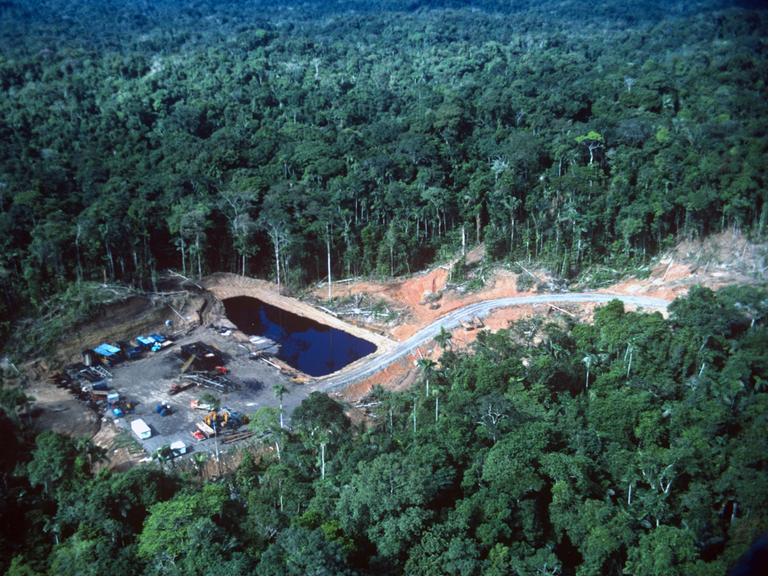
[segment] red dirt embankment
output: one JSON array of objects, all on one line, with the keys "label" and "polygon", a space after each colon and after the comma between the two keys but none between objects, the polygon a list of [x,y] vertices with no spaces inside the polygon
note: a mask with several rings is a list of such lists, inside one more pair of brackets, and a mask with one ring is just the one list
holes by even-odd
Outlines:
[{"label": "red dirt embankment", "polygon": [[[731,284],[765,282],[768,256],[767,246],[754,244],[737,232],[730,231],[701,240],[689,240],[679,243],[675,249],[660,257],[647,278],[628,278],[601,291],[610,293],[653,296],[672,300],[697,283],[715,289]],[[211,293],[219,300],[232,296],[251,295],[270,303],[289,306],[293,310],[327,323],[342,322],[310,306],[292,299],[284,303],[272,283],[230,274],[215,274],[202,283],[210,293],[180,295],[181,300],[175,307],[185,322],[165,303],[130,301],[82,326],[56,351],[59,358],[74,360],[82,349],[105,340],[112,341],[160,328],[165,319],[172,319],[175,325],[197,323],[202,313],[206,322],[217,316],[216,299],[209,297]],[[441,266],[422,273],[385,282],[362,281],[335,283],[332,290],[336,298],[366,293],[407,311],[402,322],[385,330],[392,340],[405,340],[421,328],[450,311],[468,304],[494,298],[525,295],[516,289],[518,276],[508,270],[498,268],[486,274],[483,289],[467,293],[448,289],[449,267]],[[38,397],[38,405],[44,408],[39,426],[73,434],[92,434],[98,423],[87,419],[88,411],[79,403],[45,382],[42,371],[33,381],[28,393]],[[390,388],[406,388],[418,377],[413,356],[346,390],[345,397],[354,400],[364,397],[376,383]],[[564,314],[554,307],[541,305],[501,309],[490,314],[484,321],[487,330],[503,329],[512,321],[538,314]],[[460,328],[453,332],[452,345],[456,348],[469,346],[477,337],[477,330],[469,331]],[[561,306],[565,313],[584,319],[590,318],[595,305]],[[342,329],[388,346],[387,339],[344,322]],[[481,245],[467,254],[467,264],[482,260],[483,251]],[[424,302],[426,293],[441,293],[436,309]],[[440,349],[433,345],[421,348],[420,353],[438,359]],[[547,280],[547,273],[526,265],[541,280]],[[315,292],[318,299],[326,298],[327,287],[321,287]]]},{"label": "red dirt embankment", "polygon": [[[660,257],[646,278],[627,278],[597,292],[615,294],[653,296],[671,301],[684,294],[694,285],[702,285],[716,290],[728,285],[762,283],[766,281],[768,246],[751,243],[746,237],[735,231],[728,231],[705,239],[681,241],[674,249]],[[485,287],[478,291],[464,294],[453,290],[446,290],[449,274],[447,265],[408,277],[386,282],[361,281],[334,285],[334,297],[342,297],[365,293],[381,298],[396,307],[405,307],[408,312],[407,319],[388,331],[391,337],[401,342],[426,325],[452,310],[473,303],[489,299],[528,294],[517,290],[517,275],[507,270],[497,268],[486,278]],[[497,310],[484,319],[485,328],[494,331],[507,327],[509,323],[529,316],[543,314],[563,314],[589,321],[595,308],[594,304],[555,307],[546,305],[526,306]],[[413,361],[397,363],[386,370],[347,389],[343,397],[356,402],[366,395],[375,384],[398,389],[413,382],[417,375]],[[460,328],[453,331],[451,343],[454,348],[466,348],[477,338],[478,330],[468,331]],[[434,309],[423,303],[425,292],[443,291],[438,308]],[[438,360],[440,350],[432,345],[429,350],[422,349],[422,353]],[[543,270],[531,269],[532,273],[543,281],[549,277]],[[482,254],[481,247],[473,251],[475,262],[477,254]]]},{"label": "red dirt embankment", "polygon": [[616,293],[653,296],[671,300],[686,293],[693,285],[702,285],[715,290],[730,285],[764,283],[768,269],[768,245],[751,243],[748,238],[737,231],[730,230],[704,239],[685,240],[681,242],[672,250],[660,257],[652,269],[648,278],[641,279],[629,278],[610,287],[606,291]]}]

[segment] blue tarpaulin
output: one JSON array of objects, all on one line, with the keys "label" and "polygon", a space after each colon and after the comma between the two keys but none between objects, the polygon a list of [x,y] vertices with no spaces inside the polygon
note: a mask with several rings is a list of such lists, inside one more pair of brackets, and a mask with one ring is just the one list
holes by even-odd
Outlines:
[{"label": "blue tarpaulin", "polygon": [[93,349],[93,351],[100,355],[105,357],[109,357],[118,354],[120,351],[120,349],[116,347],[109,344],[104,343]]},{"label": "blue tarpaulin", "polygon": [[143,336],[138,336],[136,339],[139,344],[147,346],[150,346],[155,343],[156,339],[151,336],[147,337],[142,335]]}]

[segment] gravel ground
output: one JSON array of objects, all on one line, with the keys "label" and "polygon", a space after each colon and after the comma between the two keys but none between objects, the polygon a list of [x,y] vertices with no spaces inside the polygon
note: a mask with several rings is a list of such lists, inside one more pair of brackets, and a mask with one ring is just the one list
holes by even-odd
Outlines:
[{"label": "gravel ground", "polygon": [[[221,398],[221,405],[246,415],[254,413],[259,407],[268,406],[276,407],[280,404],[271,389],[276,383],[283,383],[289,390],[283,399],[286,415],[290,414],[311,391],[306,385],[295,384],[283,373],[261,361],[250,359],[247,351],[241,347],[233,337],[226,337],[209,328],[198,328],[188,335],[178,340],[174,345],[156,353],[150,353],[142,359],[126,362],[112,369],[113,376],[112,387],[124,398],[138,403],[134,412],[116,420],[116,425],[130,432],[130,421],[142,417],[152,430],[152,437],[141,442],[145,450],[151,454],[164,445],[180,440],[193,450],[214,452],[214,439],[198,442],[191,435],[196,423],[201,420],[206,412],[190,409],[190,402],[208,391]],[[169,387],[177,380],[183,362],[179,354],[181,345],[199,340],[214,346],[224,353],[227,367],[231,372],[229,377],[239,385],[239,389],[223,394],[201,387],[191,388],[174,396],[168,394]],[[154,412],[158,403],[170,404],[174,412],[164,417]],[[226,447],[219,442],[219,449],[223,450],[238,443],[231,444]]]},{"label": "gravel ground", "polygon": [[[328,391],[341,389],[382,370],[428,340],[434,339],[441,327],[452,329],[463,319],[486,315],[494,309],[523,304],[558,302],[606,302],[615,298],[633,305],[664,309],[668,303],[663,300],[638,296],[572,293],[495,299],[471,304],[450,312],[424,328],[405,341],[362,359],[334,374],[307,384],[296,384],[284,373],[260,360],[253,360],[233,336],[223,336],[211,328],[201,327],[180,339],[172,346],[157,353],[150,353],[143,359],[127,362],[114,368],[112,386],[125,398],[138,402],[135,412],[117,420],[117,426],[130,431],[130,421],[142,417],[152,430],[152,437],[141,442],[147,452],[152,455],[159,447],[181,440],[188,446],[188,451],[214,451],[215,443],[212,438],[198,443],[191,435],[196,423],[201,420],[206,412],[190,409],[190,401],[209,391],[220,397],[222,406],[226,406],[242,414],[252,414],[261,406],[277,407],[279,403],[272,390],[274,384],[283,383],[289,391],[282,400],[287,418],[312,390]],[[171,397],[167,391],[178,378],[183,361],[179,354],[181,345],[199,340],[214,346],[224,353],[225,363],[230,370],[230,378],[239,385],[239,389],[223,394],[197,386]],[[164,417],[154,412],[158,403],[171,404],[174,413]],[[236,443],[225,446],[219,441],[219,450],[225,450]]]}]

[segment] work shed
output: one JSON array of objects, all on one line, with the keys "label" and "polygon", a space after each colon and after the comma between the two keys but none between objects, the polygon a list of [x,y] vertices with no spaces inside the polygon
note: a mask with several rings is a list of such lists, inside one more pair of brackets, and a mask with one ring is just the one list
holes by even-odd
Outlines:
[{"label": "work shed", "polygon": [[103,343],[91,350],[84,351],[83,355],[84,363],[89,366],[98,362],[110,365],[116,364],[123,360],[122,350],[118,347],[107,343]]},{"label": "work shed", "polygon": [[183,359],[187,360],[194,356],[193,365],[196,370],[211,371],[217,367],[224,365],[224,359],[223,355],[219,350],[212,346],[199,341],[181,346],[180,353]]}]

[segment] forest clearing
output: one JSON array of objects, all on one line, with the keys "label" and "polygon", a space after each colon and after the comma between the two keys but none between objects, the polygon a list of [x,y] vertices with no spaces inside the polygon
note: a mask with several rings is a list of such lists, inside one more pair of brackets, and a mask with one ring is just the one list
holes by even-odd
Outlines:
[{"label": "forest clearing", "polygon": [[[220,301],[237,296],[250,296],[354,334],[375,343],[377,351],[334,374],[316,380],[273,358],[275,365],[262,367],[258,377],[248,374],[238,374],[242,379],[268,382],[257,396],[247,402],[251,410],[260,405],[276,405],[270,391],[273,381],[294,382],[286,401],[286,410],[289,414],[312,390],[328,390],[353,406],[364,402],[375,385],[382,385],[385,389],[402,390],[414,383],[419,374],[418,361],[426,357],[438,362],[444,347],[431,337],[397,361],[389,361],[369,376],[345,378],[345,374],[370,370],[368,365],[427,326],[456,311],[472,305],[501,298],[537,297],[536,292],[518,290],[518,277],[534,274],[526,270],[515,274],[504,268],[485,270],[489,278],[478,291],[464,292],[449,284],[449,264],[404,278],[387,281],[337,281],[333,287],[334,301],[323,301],[328,307],[352,297],[367,295],[379,298],[402,313],[395,322],[379,323],[373,318],[361,323],[355,315],[333,315],[328,308],[312,305],[327,294],[327,286],[318,287],[306,302],[280,294],[273,283],[231,274],[217,273],[202,280],[197,293],[191,292],[188,299],[176,302],[182,315],[169,304],[149,316],[143,307],[121,305],[108,315],[110,322],[100,320],[79,330],[77,344],[67,340],[57,351],[59,361],[72,361],[87,344],[103,340],[117,340],[140,326],[150,331],[162,326],[164,321],[184,319],[185,342],[203,338],[242,357],[228,339],[210,329],[211,325],[229,327],[235,334],[235,339],[246,343],[247,339],[226,317]],[[631,297],[644,296],[668,303],[695,285],[717,287],[758,281],[765,272],[766,247],[752,244],[738,234],[724,233],[698,243],[685,242],[659,259],[646,278],[630,278],[599,290],[601,294]],[[111,429],[112,421],[99,422],[90,410],[46,382],[50,369],[43,365],[36,373],[29,391],[36,399],[38,427],[75,435],[94,435],[98,445],[111,449],[116,434],[107,432],[95,433],[103,428]],[[467,349],[481,331],[497,331],[523,318],[562,316],[590,320],[597,302],[586,301],[572,304],[537,303],[503,307],[486,312],[477,328],[460,325],[450,329],[450,347],[455,350]],[[145,390],[138,395],[161,402],[174,374],[150,379],[143,367],[140,377],[121,374],[121,381],[134,390],[141,379],[145,380]],[[468,267],[482,263],[483,246],[479,246],[469,253]],[[439,307],[429,306],[424,293],[440,292]],[[549,280],[545,271],[537,271],[536,280],[544,286]],[[150,455],[165,442],[154,439],[147,448]],[[124,452],[117,452],[116,465],[125,466]],[[192,421],[187,421],[173,432],[183,434],[183,426],[194,428]],[[554,299],[568,294],[552,292]],[[142,455],[132,457],[136,463]]]},{"label": "forest clearing", "polygon": [[768,9],[755,0],[600,0],[588,4],[569,0],[0,0],[0,492],[0,574],[23,576],[753,576],[768,550],[768,316]]}]

